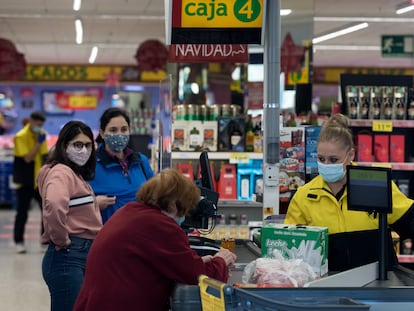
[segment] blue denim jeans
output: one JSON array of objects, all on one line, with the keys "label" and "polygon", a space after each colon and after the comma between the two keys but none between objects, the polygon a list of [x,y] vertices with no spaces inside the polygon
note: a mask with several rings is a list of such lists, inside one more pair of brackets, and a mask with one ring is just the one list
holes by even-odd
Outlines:
[{"label": "blue denim jeans", "polygon": [[56,251],[54,243],[50,243],[43,259],[42,268],[43,277],[49,289],[51,300],[51,311],[72,311],[74,305],[81,288],[83,282],[87,256],[93,240],[70,236],[71,241],[71,245],[67,248]]}]

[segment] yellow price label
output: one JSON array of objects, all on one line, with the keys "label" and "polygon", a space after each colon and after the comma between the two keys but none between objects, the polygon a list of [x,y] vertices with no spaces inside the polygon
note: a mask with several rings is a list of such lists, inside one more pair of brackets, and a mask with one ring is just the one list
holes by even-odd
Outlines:
[{"label": "yellow price label", "polygon": [[250,159],[248,154],[242,153],[230,153],[229,157],[229,161],[231,164],[244,163],[249,163],[249,161]]},{"label": "yellow price label", "polygon": [[370,166],[375,167],[379,167],[388,168],[392,168],[392,164],[390,163],[381,163],[375,162],[377,163],[374,163]]},{"label": "yellow price label", "polygon": [[372,131],[375,132],[392,132],[393,130],[393,125],[392,121],[374,120],[372,122]]},{"label": "yellow price label", "polygon": [[72,109],[92,109],[97,107],[97,98],[94,96],[83,95],[75,96],[77,95],[73,96],[70,96],[69,101],[69,108]]}]

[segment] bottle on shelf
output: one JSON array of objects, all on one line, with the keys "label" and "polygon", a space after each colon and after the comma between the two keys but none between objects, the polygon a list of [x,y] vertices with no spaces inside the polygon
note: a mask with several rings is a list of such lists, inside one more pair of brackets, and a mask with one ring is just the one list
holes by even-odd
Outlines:
[{"label": "bottle on shelf", "polygon": [[230,141],[230,147],[232,151],[238,151],[239,145],[243,138],[242,133],[237,122],[233,121],[231,121],[229,129],[230,129],[229,133]]},{"label": "bottle on shelf", "polygon": [[252,151],[260,153],[263,152],[263,142],[261,126],[261,122],[257,122],[254,129],[254,150]]},{"label": "bottle on shelf", "polygon": [[287,127],[296,127],[297,125],[296,121],[296,117],[294,113],[290,113],[289,116],[289,118],[286,124]]},{"label": "bottle on shelf", "polygon": [[245,146],[246,152],[253,152],[254,150],[254,140],[255,136],[254,131],[252,117],[252,115],[248,115],[247,121],[246,124],[246,135],[245,133],[246,139],[246,144]]}]

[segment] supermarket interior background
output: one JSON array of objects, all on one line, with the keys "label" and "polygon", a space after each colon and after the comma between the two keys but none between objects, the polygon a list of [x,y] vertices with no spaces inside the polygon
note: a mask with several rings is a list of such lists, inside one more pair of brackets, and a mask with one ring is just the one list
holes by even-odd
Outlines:
[{"label": "supermarket interior background", "polygon": [[[217,58],[211,61],[191,49],[192,55],[173,55],[179,51],[166,43],[169,15],[164,8],[165,0],[84,0],[78,10],[73,9],[71,0],[2,0],[0,16],[0,231],[0,299],[3,310],[47,310],[49,306],[48,291],[41,276],[41,261],[44,251],[39,244],[40,209],[34,203],[26,230],[28,253],[23,256],[15,253],[12,237],[15,203],[14,185],[11,178],[13,137],[33,110],[43,110],[46,114],[45,128],[48,133],[48,144],[51,148],[62,125],[73,119],[85,121],[98,134],[99,116],[110,106],[123,106],[131,117],[131,140],[133,147],[149,156],[154,169],[159,168],[157,148],[172,151],[165,161],[191,178],[197,178],[199,150],[209,149],[215,188],[220,194],[218,209],[220,226],[207,237],[218,240],[229,233],[240,239],[250,239],[249,223],[254,225],[275,210],[266,210],[260,202],[263,186],[262,162],[263,158],[261,119],[263,112],[263,46],[255,44],[231,46],[243,50],[241,58]],[[281,0],[281,9],[291,9],[290,13],[281,17],[281,109],[283,113],[280,135],[279,213],[285,213],[289,201],[296,189],[317,174],[315,144],[322,123],[331,112],[343,112],[351,118],[351,128],[358,146],[362,146],[356,160],[363,164],[376,162],[393,169],[393,178],[404,193],[414,198],[414,122],[414,10],[399,14],[395,12],[411,3],[404,0],[335,1],[327,0]],[[400,260],[410,268],[414,263],[412,248],[399,245]],[[357,31],[324,40],[323,36],[353,26],[360,27]],[[383,100],[381,110],[375,111],[375,97]],[[82,25],[83,36],[77,37],[76,24]],[[243,138],[235,143],[230,139],[236,134]]]}]

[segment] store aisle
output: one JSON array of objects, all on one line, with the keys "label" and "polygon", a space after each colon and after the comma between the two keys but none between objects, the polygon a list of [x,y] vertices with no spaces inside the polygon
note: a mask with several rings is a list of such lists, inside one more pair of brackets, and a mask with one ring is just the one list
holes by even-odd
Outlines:
[{"label": "store aisle", "polygon": [[13,226],[15,211],[0,209],[0,310],[15,311],[46,311],[50,309],[49,304],[49,292],[42,278],[41,269],[41,263],[44,251],[40,245],[39,241],[40,235],[40,211],[37,206],[29,212],[29,219],[26,227],[25,242],[27,250],[27,254],[16,254],[13,239]]}]

